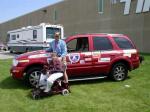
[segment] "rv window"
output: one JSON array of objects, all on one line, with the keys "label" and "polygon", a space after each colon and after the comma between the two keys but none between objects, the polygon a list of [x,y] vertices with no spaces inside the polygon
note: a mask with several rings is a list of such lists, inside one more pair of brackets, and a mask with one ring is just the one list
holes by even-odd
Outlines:
[{"label": "rv window", "polygon": [[61,30],[60,28],[55,28],[47,27],[46,30],[46,38],[49,39],[53,39],[54,37],[55,32],[60,32],[61,33],[60,29]]},{"label": "rv window", "polygon": [[14,40],[16,40],[16,35],[11,35],[11,39]]},{"label": "rv window", "polygon": [[33,39],[36,39],[37,37],[37,30],[33,30]]}]

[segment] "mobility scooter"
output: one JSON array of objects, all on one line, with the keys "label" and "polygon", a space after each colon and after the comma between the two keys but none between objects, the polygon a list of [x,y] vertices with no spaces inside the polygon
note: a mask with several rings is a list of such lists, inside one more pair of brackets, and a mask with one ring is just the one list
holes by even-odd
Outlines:
[{"label": "mobility scooter", "polygon": [[63,96],[69,95],[69,89],[68,85],[65,84],[63,80],[63,77],[57,79],[53,84],[50,91],[48,92],[44,92],[45,88],[46,88],[48,75],[50,75],[51,65],[52,58],[48,58],[47,60],[48,64],[46,65],[44,65],[44,67],[42,71],[42,73],[39,78],[37,86],[33,88],[31,92],[32,96],[32,98],[36,100],[37,99],[43,98],[44,97],[51,96],[56,94],[60,94],[65,95]]}]

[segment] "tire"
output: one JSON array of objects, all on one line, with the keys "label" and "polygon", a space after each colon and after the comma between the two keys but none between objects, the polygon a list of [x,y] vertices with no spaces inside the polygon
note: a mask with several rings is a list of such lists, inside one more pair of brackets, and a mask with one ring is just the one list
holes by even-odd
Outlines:
[{"label": "tire", "polygon": [[63,89],[65,90],[62,90],[62,95],[64,96],[68,96],[69,95],[69,91],[67,89]]},{"label": "tire", "polygon": [[41,91],[37,89],[33,89],[35,90],[32,90],[32,97],[35,101],[36,100],[40,99],[40,95]]},{"label": "tire", "polygon": [[27,74],[26,77],[26,81],[29,85],[33,87],[37,87],[38,85],[39,80],[41,73],[42,75],[41,69],[42,71],[42,67],[32,67],[34,68],[30,68],[26,73]]},{"label": "tire", "polygon": [[111,71],[110,75],[111,79],[113,79],[115,81],[122,81],[126,79],[128,74],[128,70],[126,65],[122,63],[118,63],[114,65]]}]

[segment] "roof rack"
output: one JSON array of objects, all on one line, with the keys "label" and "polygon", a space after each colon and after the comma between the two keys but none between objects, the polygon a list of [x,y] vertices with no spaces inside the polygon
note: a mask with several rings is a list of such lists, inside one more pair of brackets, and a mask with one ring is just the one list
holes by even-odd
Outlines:
[{"label": "roof rack", "polygon": [[96,34],[101,35],[121,35],[121,36],[125,34],[119,34],[115,33],[117,34],[113,33],[83,33],[79,34],[81,33],[77,33],[73,35],[98,35]]}]

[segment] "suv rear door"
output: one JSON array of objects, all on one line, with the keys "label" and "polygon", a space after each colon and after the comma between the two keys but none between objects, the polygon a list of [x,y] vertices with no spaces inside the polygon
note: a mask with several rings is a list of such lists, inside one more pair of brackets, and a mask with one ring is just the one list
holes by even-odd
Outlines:
[{"label": "suv rear door", "polygon": [[114,47],[109,37],[110,36],[103,35],[105,36],[101,36],[97,35],[99,36],[94,36],[92,37],[93,41],[92,39],[93,45],[93,53],[92,51],[93,56],[92,58],[93,62],[93,66],[92,71],[94,74],[105,73],[107,74],[109,72],[111,60],[117,56],[118,55],[117,50],[115,53],[114,48]]},{"label": "suv rear door", "polygon": [[68,51],[67,60],[67,73],[70,74],[72,75],[70,76],[79,76],[87,74],[90,74],[92,69],[92,55],[90,50],[89,52],[89,38],[88,36],[84,37],[85,36],[78,36],[80,37],[75,37],[68,41],[67,44]]}]

